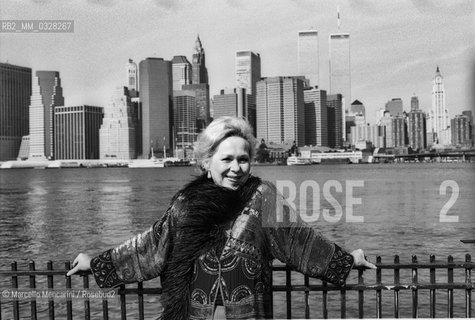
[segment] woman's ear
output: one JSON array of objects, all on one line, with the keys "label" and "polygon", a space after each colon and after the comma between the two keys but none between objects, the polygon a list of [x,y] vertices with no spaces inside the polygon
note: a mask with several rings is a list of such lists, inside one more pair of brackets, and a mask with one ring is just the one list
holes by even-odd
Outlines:
[{"label": "woman's ear", "polygon": [[208,171],[210,166],[210,159],[208,158],[209,159],[204,159],[202,162],[202,166],[205,171]]}]

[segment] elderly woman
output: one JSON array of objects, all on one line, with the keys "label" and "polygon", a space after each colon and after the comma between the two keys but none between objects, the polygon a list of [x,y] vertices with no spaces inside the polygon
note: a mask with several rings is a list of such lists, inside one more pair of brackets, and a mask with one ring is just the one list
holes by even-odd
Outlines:
[{"label": "elderly woman", "polygon": [[249,123],[241,118],[223,117],[214,121],[201,133],[195,146],[195,152],[202,174],[187,185],[174,196],[166,213],[146,231],[121,245],[92,258],[85,254],[79,254],[73,263],[74,268],[68,272],[68,276],[79,270],[91,270],[100,288],[112,287],[120,284],[147,280],[160,276],[163,290],[162,299],[163,310],[162,319],[241,319],[245,318],[262,319],[272,318],[271,266],[274,259],[278,259],[301,273],[340,285],[344,284],[346,277],[353,266],[376,267],[365,260],[362,249],[348,253],[315,231],[299,219],[273,185],[249,174],[254,153],[255,141]]}]

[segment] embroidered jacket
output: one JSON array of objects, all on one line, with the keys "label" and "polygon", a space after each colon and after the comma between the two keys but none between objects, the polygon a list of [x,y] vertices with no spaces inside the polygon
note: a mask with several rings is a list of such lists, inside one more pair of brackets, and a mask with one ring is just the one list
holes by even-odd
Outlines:
[{"label": "embroidered jacket", "polygon": [[[200,251],[192,256],[189,267],[183,266],[183,259],[175,264],[167,262],[174,259],[173,248],[178,248],[178,242],[189,239],[184,248],[200,242],[194,239],[193,231],[176,231],[183,218],[192,211],[200,209],[190,209],[189,202],[202,201],[191,199],[196,192],[198,199],[208,202],[200,184],[191,189],[192,193],[177,193],[165,215],[148,230],[117,247],[109,250],[92,259],[91,267],[99,287],[111,287],[124,283],[143,281],[161,276],[165,299],[164,308],[171,310],[165,319],[212,319],[217,297],[224,305],[227,319],[272,319],[271,265],[274,259],[278,259],[301,273],[337,284],[343,285],[353,264],[353,257],[300,220],[292,209],[271,183],[259,181],[251,195],[235,215],[222,225],[211,226],[209,230],[221,230],[223,235],[222,240],[202,242]],[[206,227],[198,227],[202,234]],[[182,285],[174,281],[183,281]],[[182,298],[177,296],[186,295]]]}]

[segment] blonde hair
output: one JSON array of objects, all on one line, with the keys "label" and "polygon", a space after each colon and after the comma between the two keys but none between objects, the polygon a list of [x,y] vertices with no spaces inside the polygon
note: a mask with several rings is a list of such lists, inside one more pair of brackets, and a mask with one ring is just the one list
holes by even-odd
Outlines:
[{"label": "blonde hair", "polygon": [[253,129],[247,120],[243,118],[226,116],[214,120],[209,124],[205,130],[200,133],[194,145],[194,156],[197,161],[198,168],[203,172],[205,172],[204,163],[212,157],[220,143],[230,136],[237,136],[243,138],[249,143],[249,154],[251,161],[255,154],[255,150],[257,141],[253,134]]}]

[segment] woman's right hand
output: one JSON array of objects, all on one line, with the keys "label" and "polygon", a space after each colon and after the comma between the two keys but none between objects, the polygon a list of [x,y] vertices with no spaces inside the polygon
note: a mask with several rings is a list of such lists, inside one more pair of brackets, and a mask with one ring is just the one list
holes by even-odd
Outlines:
[{"label": "woman's right hand", "polygon": [[66,276],[69,276],[76,273],[78,271],[87,271],[91,269],[91,258],[88,254],[81,253],[74,259],[73,264],[73,269],[69,270]]}]

